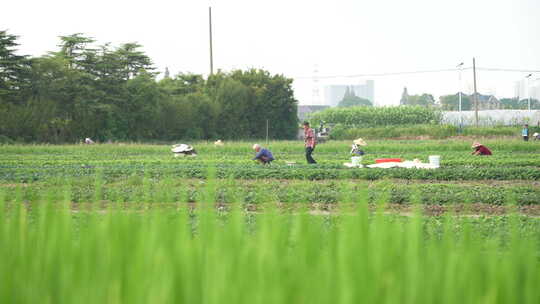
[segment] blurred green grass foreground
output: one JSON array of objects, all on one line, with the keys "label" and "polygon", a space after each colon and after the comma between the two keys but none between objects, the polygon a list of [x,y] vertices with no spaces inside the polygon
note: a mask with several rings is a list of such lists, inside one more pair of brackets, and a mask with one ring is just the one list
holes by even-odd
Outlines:
[{"label": "blurred green grass foreground", "polygon": [[[57,146],[0,146],[0,303],[355,303],[540,303],[540,218],[520,211],[522,207],[532,208],[538,205],[538,145],[516,141],[500,142],[491,140],[486,143],[496,152],[491,160],[470,156],[470,144],[451,141],[381,141],[368,143],[365,163],[377,157],[394,156],[425,159],[430,154],[442,155],[442,175],[433,171],[395,176],[381,175],[371,180],[347,174],[341,163],[348,160],[348,142],[321,143],[315,155],[321,163],[314,168],[299,164],[303,159],[302,143],[272,142],[268,144],[279,160],[268,168],[250,163],[251,152],[248,143],[218,148],[206,143],[194,143],[201,157],[174,159],[167,146],[133,145]],[[505,212],[499,215],[467,214],[456,210],[477,204],[505,207]],[[426,205],[445,207],[446,212],[432,216],[423,212]],[[389,204],[407,206],[407,212],[389,212]],[[475,170],[484,172],[467,180],[459,177]],[[285,160],[298,161],[296,168],[278,163]],[[197,174],[180,176],[176,173],[197,170]],[[356,172],[367,172],[372,169],[362,168]]]}]

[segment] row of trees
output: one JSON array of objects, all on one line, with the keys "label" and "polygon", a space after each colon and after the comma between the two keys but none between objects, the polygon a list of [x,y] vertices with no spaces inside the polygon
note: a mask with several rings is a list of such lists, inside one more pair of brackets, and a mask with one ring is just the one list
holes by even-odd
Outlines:
[{"label": "row of trees", "polygon": [[0,131],[0,136],[21,141],[58,142],[74,142],[88,136],[100,140],[138,140],[217,139],[263,138],[266,133],[266,119],[272,123],[268,133],[271,138],[294,138],[297,128],[297,102],[294,98],[290,79],[261,70],[234,71],[227,73],[219,72],[206,78],[195,74],[181,74],[171,77],[167,74],[159,82],[151,60],[142,50],[142,46],[136,43],[127,43],[114,48],[109,43],[95,48],[93,38],[78,34],[61,37],[57,50],[40,57],[33,58],[16,54],[17,37],[0,30]]},{"label": "row of trees", "polygon": [[[491,104],[491,109],[497,109],[522,110],[528,109],[528,99],[508,98],[496,99],[493,97],[494,101],[486,101]],[[448,111],[459,111],[459,94],[455,94],[453,95],[445,95],[440,97],[440,104],[442,109]],[[462,94],[461,99],[461,107],[463,111],[474,110],[474,100],[472,95]],[[530,102],[531,104],[531,109],[537,110],[540,109],[540,103],[537,99],[531,98]],[[483,109],[487,108],[483,105],[487,102],[484,100],[479,100],[479,107]]]},{"label": "row of trees", "polygon": [[[400,105],[417,105],[425,107],[439,107],[445,111],[459,111],[459,94],[446,95],[440,96],[438,103],[431,94],[411,95],[408,94],[407,88],[404,88],[400,101]],[[503,98],[499,100],[493,96],[478,94],[479,108],[483,110],[488,109],[513,109],[518,110],[528,109],[528,99],[510,98]],[[461,109],[464,111],[474,110],[474,96],[463,93],[461,95]],[[540,103],[537,99],[531,98],[531,109],[540,109]]]},{"label": "row of trees", "polygon": [[409,95],[407,89],[405,87],[400,100],[400,105],[421,106],[426,107],[430,107],[435,106],[435,100],[433,96],[434,95],[423,93],[425,94],[417,95]]}]

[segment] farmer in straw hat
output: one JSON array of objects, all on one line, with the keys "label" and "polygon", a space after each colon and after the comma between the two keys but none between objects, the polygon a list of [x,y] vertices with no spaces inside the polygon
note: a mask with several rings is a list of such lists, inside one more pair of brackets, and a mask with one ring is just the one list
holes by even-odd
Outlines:
[{"label": "farmer in straw hat", "polygon": [[197,156],[197,153],[193,146],[185,144],[175,144],[177,145],[173,145],[171,150],[174,154],[174,157],[180,157],[189,156],[193,157]]},{"label": "farmer in straw hat", "polygon": [[472,149],[475,150],[471,153],[474,155],[492,155],[492,152],[486,147],[478,142],[474,142],[472,145]]},{"label": "farmer in straw hat", "polygon": [[356,156],[361,156],[365,154],[363,150],[361,148],[362,146],[366,146],[367,145],[365,141],[362,138],[358,138],[353,141],[352,148],[350,154]]}]

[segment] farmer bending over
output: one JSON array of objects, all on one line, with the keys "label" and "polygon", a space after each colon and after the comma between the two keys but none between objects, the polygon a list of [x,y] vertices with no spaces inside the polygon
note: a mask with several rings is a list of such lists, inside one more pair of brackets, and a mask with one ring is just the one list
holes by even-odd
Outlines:
[{"label": "farmer bending over", "polygon": [[267,149],[263,148],[258,144],[254,144],[252,148],[256,151],[256,154],[253,160],[257,160],[263,164],[269,164],[272,160],[273,162],[274,158],[271,152]]},{"label": "farmer bending over", "polygon": [[492,153],[488,148],[477,142],[473,143],[472,148],[475,150],[471,153],[474,155],[492,155]]}]

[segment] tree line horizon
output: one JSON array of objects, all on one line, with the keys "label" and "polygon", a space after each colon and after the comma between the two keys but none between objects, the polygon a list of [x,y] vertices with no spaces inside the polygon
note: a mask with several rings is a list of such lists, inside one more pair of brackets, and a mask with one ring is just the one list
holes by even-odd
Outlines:
[{"label": "tree line horizon", "polygon": [[[407,88],[405,87],[400,100],[400,105],[417,105],[431,107],[438,107],[442,110],[447,111],[459,111],[459,91],[455,94],[441,95],[437,103],[433,95],[425,93],[418,95],[408,95]],[[494,96],[477,93],[479,110],[489,110],[487,109],[510,110],[527,109],[528,103],[528,98],[523,99],[517,98],[504,98],[498,99]],[[474,110],[474,98],[475,94],[467,94],[461,91],[461,109],[464,111]],[[537,99],[531,98],[531,109],[540,109],[540,103]]]},{"label": "tree line horizon", "polygon": [[159,81],[152,61],[142,49],[143,45],[133,42],[125,43],[115,47],[110,44],[95,46],[95,40],[80,33],[59,37],[58,49],[37,57],[17,54],[18,36],[0,30],[0,132],[0,141],[64,143],[77,142],[86,137],[102,141],[147,141],[158,140],[171,141],[183,139],[199,140],[265,138],[266,134],[266,120],[270,122],[268,136],[272,139],[291,139],[296,137],[298,124],[297,103],[292,88],[292,79],[260,69],[238,70],[227,72],[219,71],[205,78],[201,74],[179,73],[171,77],[167,72]]},{"label": "tree line horizon", "polygon": [[[402,106],[414,106],[437,107],[444,111],[459,111],[459,92],[455,94],[441,95],[437,103],[433,95],[426,93],[414,95],[409,95],[406,86],[402,94],[399,105]],[[526,98],[522,99],[518,98],[504,98],[498,99],[491,95],[485,95],[478,93],[479,103],[479,110],[495,109],[506,110],[518,110],[527,109],[529,100]],[[357,96],[352,88],[347,87],[343,97],[336,107],[366,106],[370,107],[375,105],[369,99]],[[464,111],[474,110],[474,94],[468,94],[461,92],[461,109]],[[540,101],[534,98],[530,98],[531,110],[536,109],[540,109]]]}]

